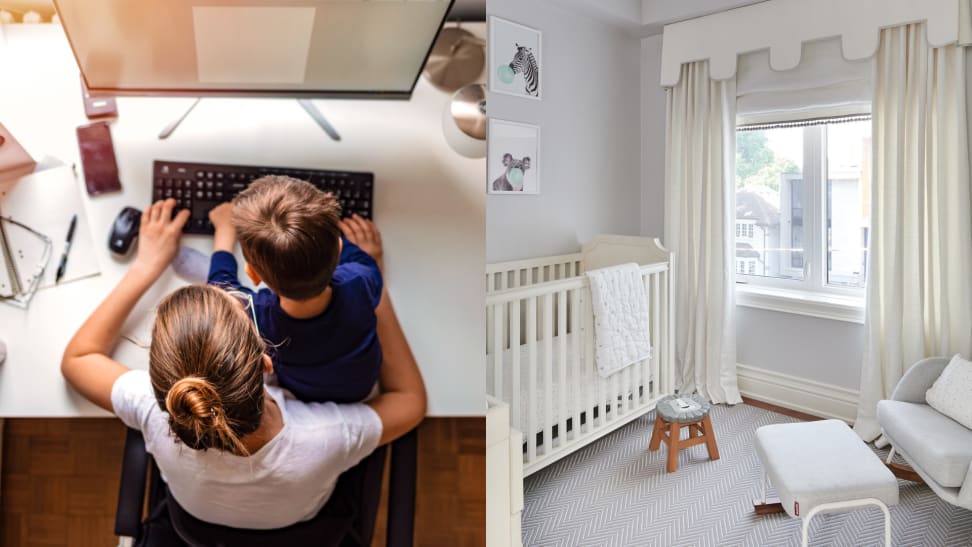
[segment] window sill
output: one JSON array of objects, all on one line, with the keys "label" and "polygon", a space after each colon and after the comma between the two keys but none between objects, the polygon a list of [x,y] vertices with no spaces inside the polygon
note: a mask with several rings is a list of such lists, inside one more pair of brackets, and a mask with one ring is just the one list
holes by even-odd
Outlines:
[{"label": "window sill", "polygon": [[753,308],[847,322],[864,324],[864,297],[846,296],[775,288],[736,284],[735,305]]}]

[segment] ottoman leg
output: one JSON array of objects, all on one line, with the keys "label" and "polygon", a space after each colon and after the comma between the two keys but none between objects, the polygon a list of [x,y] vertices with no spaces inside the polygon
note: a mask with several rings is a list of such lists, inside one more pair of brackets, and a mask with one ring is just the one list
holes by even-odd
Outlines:
[{"label": "ottoman leg", "polygon": [[706,440],[706,444],[710,460],[717,460],[720,458],[713,429],[709,415],[706,415],[702,421],[704,429],[704,436]]},{"label": "ottoman leg", "polygon": [[664,434],[664,422],[661,418],[656,416],[656,418],[649,445],[649,451],[655,451],[659,449],[662,438]]},{"label": "ottoman leg", "polygon": [[809,521],[819,512],[839,511],[856,508],[864,506],[878,506],[882,511],[884,516],[885,542],[886,547],[891,547],[891,528],[890,513],[886,504],[880,500],[873,498],[861,499],[837,502],[825,503],[818,505],[809,511],[805,516],[801,517],[802,523],[802,547],[808,547],[808,539]]},{"label": "ottoman leg", "polygon": [[801,547],[808,547],[808,534],[809,522],[813,515],[811,514],[801,519],[802,525],[802,534]]},{"label": "ottoman leg", "polygon": [[678,458],[681,424],[673,422],[669,426],[668,452],[667,467],[667,472],[676,472],[678,465]]}]

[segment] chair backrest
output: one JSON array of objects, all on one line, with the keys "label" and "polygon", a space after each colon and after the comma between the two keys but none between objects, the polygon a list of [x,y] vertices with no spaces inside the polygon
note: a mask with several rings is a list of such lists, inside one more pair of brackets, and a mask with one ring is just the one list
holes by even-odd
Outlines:
[{"label": "chair backrest", "polygon": [[329,501],[314,518],[285,528],[270,530],[246,530],[208,523],[195,518],[183,509],[172,496],[167,497],[169,517],[175,531],[183,541],[191,545],[229,545],[243,547],[272,545],[369,546],[371,542],[381,489],[383,470],[386,457],[386,447],[381,447],[364,460],[341,476]]},{"label": "chair backrest", "polygon": [[[145,449],[144,441],[139,431],[129,428],[126,441],[115,529],[116,535],[141,538],[143,533],[142,520],[146,472],[151,466],[148,514],[153,516],[158,508],[166,512],[175,532],[189,545],[295,545],[311,543],[315,545],[367,546],[371,544],[380,500],[382,479],[388,448],[382,447],[341,475],[329,501],[315,518],[286,528],[273,530],[244,530],[206,523],[190,515],[169,496],[157,468]],[[390,482],[388,508],[387,547],[411,547],[413,542],[417,457],[417,428],[391,444]]]}]

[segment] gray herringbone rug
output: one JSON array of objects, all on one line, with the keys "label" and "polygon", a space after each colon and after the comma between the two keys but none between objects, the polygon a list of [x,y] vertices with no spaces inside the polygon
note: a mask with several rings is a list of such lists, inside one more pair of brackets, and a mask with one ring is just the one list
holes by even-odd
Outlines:
[{"label": "gray herringbone rug", "polygon": [[[665,473],[665,446],[655,453],[646,451],[654,418],[653,412],[526,479],[522,534],[524,545],[555,546],[799,546],[800,521],[784,514],[755,516],[751,500],[759,495],[760,465],[753,446],[756,429],[762,425],[797,421],[779,414],[743,404],[732,407],[714,405],[712,413],[721,459],[709,462],[704,444],[682,450],[677,473]],[[926,486],[900,481],[900,504],[891,508],[894,546],[972,546],[972,513],[941,501]],[[810,525],[811,546],[874,546],[883,544],[883,520],[878,508],[817,516]]]}]

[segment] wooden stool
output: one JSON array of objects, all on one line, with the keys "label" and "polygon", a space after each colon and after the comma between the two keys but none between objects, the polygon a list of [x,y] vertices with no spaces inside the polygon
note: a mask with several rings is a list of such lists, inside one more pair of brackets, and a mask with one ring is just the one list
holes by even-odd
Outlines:
[{"label": "wooden stool", "polygon": [[[690,400],[696,404],[689,410],[684,410],[678,407],[676,402],[678,398],[673,396],[666,397],[659,401],[656,410],[656,418],[649,446],[649,451],[657,451],[662,441],[666,443],[668,447],[667,472],[676,472],[678,465],[678,454],[679,450],[705,442],[710,460],[719,460],[719,455],[714,433],[708,412],[709,408],[709,403],[697,395],[681,396],[681,399]],[[681,438],[681,428],[688,428],[688,436],[685,440]]]}]

